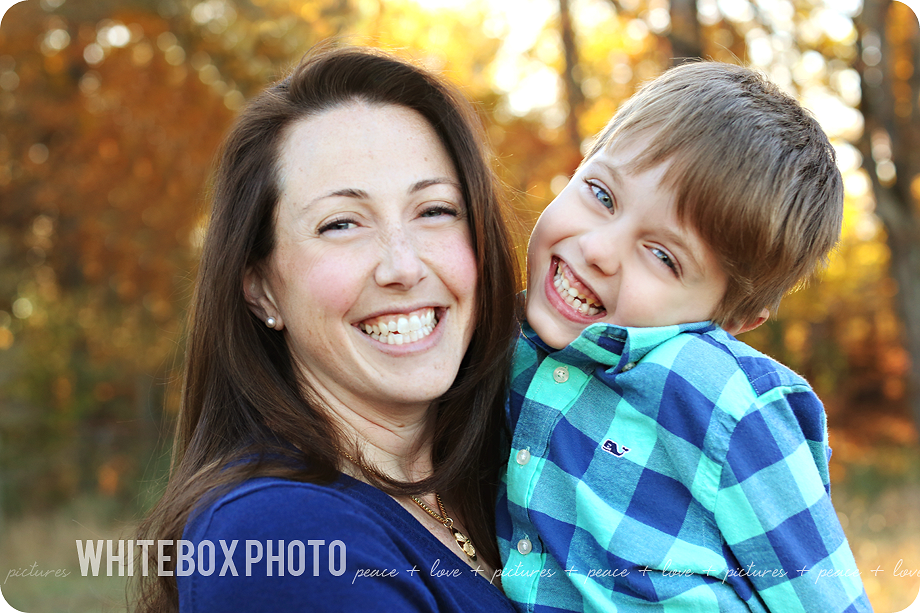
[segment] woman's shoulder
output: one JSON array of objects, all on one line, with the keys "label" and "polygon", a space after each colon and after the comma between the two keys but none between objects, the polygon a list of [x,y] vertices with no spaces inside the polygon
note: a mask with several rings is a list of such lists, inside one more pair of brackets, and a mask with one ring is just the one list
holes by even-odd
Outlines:
[{"label": "woman's shoulder", "polygon": [[290,533],[303,536],[313,528],[319,528],[326,532],[355,528],[365,524],[376,524],[384,511],[388,497],[380,491],[348,477],[343,476],[333,483],[321,484],[269,477],[254,478],[237,485],[223,493],[194,513],[186,529],[186,539],[197,540],[219,532],[243,530],[253,538],[264,535],[274,538],[282,538]]},{"label": "woman's shoulder", "polygon": [[252,611],[271,611],[291,609],[358,611],[375,602],[385,610],[420,611],[466,611],[459,593],[477,593],[484,611],[511,610],[506,599],[491,585],[477,577],[392,498],[369,485],[344,476],[331,484],[306,483],[276,478],[251,479],[220,495],[190,520],[184,535],[190,564],[176,560],[181,610],[198,612],[226,610],[234,607]]},{"label": "woman's shoulder", "polygon": [[[358,569],[365,567],[382,568],[405,566],[405,558],[377,511],[363,501],[370,493],[357,491],[363,484],[338,481],[332,484],[307,483],[277,478],[255,478],[240,484],[205,505],[190,519],[184,534],[185,550],[192,561],[175,560],[181,611],[207,612],[224,610],[238,605],[248,611],[272,611],[303,607],[321,611],[326,604],[333,609],[353,599],[380,598],[400,606],[406,597],[424,600],[424,592],[411,593],[413,586],[384,581],[372,584],[355,579]],[[183,549],[181,544],[176,553],[181,557]],[[425,606],[418,610],[435,610]]]},{"label": "woman's shoulder", "polygon": [[[339,479],[331,483],[315,483],[277,477],[255,477],[235,485],[224,492],[209,505],[209,509],[213,512],[244,509],[269,503],[286,505],[306,502],[325,503],[345,502],[356,499],[354,489],[360,487],[361,483],[342,475]],[[329,509],[319,503],[314,510]]]}]

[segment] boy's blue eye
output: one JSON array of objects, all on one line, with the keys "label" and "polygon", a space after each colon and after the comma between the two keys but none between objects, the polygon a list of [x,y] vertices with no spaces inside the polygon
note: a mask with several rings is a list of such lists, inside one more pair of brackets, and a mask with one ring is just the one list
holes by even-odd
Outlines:
[{"label": "boy's blue eye", "polygon": [[651,252],[661,261],[667,266],[676,274],[677,270],[676,264],[670,256],[664,251],[660,249],[655,248],[651,248]]},{"label": "boy's blue eye", "polygon": [[612,197],[605,189],[593,183],[589,183],[590,188],[596,199],[604,206],[609,209],[613,209],[614,203]]}]

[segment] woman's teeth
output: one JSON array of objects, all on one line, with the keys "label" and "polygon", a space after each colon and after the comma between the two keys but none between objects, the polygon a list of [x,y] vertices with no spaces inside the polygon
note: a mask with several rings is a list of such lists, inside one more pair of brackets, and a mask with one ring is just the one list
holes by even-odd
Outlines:
[{"label": "woman's teeth", "polygon": [[603,310],[603,305],[593,294],[587,295],[581,292],[573,286],[575,284],[564,274],[562,265],[557,265],[556,272],[554,278],[554,285],[559,296],[570,306],[584,315],[592,316],[597,314]]},{"label": "woman's teeth", "polygon": [[378,342],[391,345],[401,345],[416,342],[428,336],[437,325],[438,321],[433,308],[428,308],[406,314],[396,315],[389,315],[369,320],[359,324],[359,328]]}]

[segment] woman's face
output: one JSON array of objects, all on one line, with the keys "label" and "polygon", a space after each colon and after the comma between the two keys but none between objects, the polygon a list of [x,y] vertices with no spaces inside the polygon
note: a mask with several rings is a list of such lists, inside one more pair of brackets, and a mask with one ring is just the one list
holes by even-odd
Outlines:
[{"label": "woman's face", "polygon": [[279,167],[281,191],[275,221],[276,247],[261,273],[253,271],[247,277],[247,294],[261,316],[273,316],[284,331],[296,364],[306,381],[333,406],[396,413],[424,409],[452,385],[472,334],[477,276],[466,209],[453,163],[431,126],[419,113],[402,107],[354,102],[293,124],[282,144]]}]

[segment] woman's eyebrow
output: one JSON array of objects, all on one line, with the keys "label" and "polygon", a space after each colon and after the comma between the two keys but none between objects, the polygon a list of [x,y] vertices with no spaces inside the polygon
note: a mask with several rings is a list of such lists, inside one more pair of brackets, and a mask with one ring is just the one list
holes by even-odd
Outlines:
[{"label": "woman's eyebrow", "polygon": [[[327,198],[336,197],[343,197],[357,199],[369,199],[369,193],[361,189],[355,188],[342,188],[319,196],[311,201],[311,204]],[[448,185],[454,187],[459,190],[461,187],[458,182],[450,178],[444,177],[438,177],[434,178],[421,180],[415,183],[409,188],[408,193],[412,194],[435,185]]]},{"label": "woman's eyebrow", "polygon": [[355,188],[342,188],[344,189],[335,190],[321,195],[314,198],[305,204],[303,208],[307,208],[325,199],[336,197],[345,197],[355,199],[368,199],[369,195],[366,191]]},{"label": "woman's eyebrow", "polygon": [[366,191],[355,188],[343,188],[345,189],[336,190],[318,198],[317,200],[330,197],[346,197],[360,199],[365,199],[369,197],[369,195]]},{"label": "woman's eyebrow", "polygon": [[426,179],[416,182],[409,190],[409,194],[414,193],[435,185],[441,185],[445,184],[454,187],[460,191],[461,187],[457,181],[447,177],[435,177],[437,178]]}]

